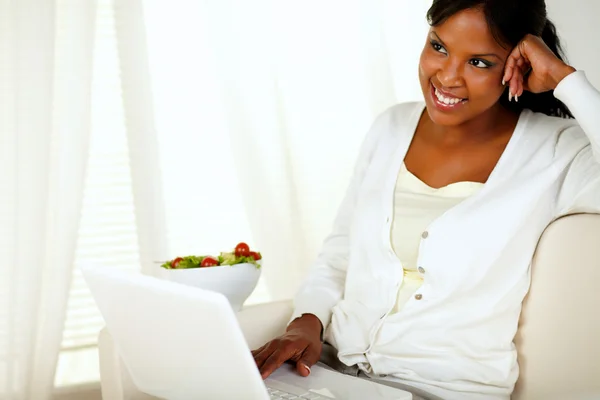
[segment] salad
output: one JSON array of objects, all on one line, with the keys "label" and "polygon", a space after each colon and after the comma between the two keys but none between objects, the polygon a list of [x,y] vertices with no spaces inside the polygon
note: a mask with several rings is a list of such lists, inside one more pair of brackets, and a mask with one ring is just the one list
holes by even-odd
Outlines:
[{"label": "salad", "polygon": [[245,243],[241,242],[235,248],[233,252],[222,252],[217,256],[192,256],[178,257],[172,260],[165,262],[160,266],[166,269],[187,269],[229,265],[230,266],[238,264],[247,263],[253,264],[256,268],[260,268],[259,260],[263,259],[259,252],[251,251],[249,246]]}]

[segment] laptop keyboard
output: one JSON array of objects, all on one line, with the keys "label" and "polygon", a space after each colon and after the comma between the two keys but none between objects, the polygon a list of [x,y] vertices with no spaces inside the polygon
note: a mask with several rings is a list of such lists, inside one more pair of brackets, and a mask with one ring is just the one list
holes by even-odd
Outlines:
[{"label": "laptop keyboard", "polygon": [[328,398],[321,396],[317,394],[308,392],[304,394],[300,395],[296,395],[280,390],[267,387],[267,390],[271,400],[290,400],[294,399],[301,400],[328,400]]}]

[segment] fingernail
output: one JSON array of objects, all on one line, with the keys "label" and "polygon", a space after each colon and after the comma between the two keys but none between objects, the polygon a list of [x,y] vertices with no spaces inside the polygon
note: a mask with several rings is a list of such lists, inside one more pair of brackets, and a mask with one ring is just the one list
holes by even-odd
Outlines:
[{"label": "fingernail", "polygon": [[515,95],[515,102],[518,102],[518,95]]},{"label": "fingernail", "polygon": [[502,82],[502,86],[506,85],[505,84],[505,81],[503,77]]},{"label": "fingernail", "polygon": [[309,375],[311,372],[311,371],[310,367],[304,364],[303,365],[303,366],[307,371]]},{"label": "fingernail", "polygon": [[512,100],[512,94],[509,89],[508,98],[510,103]]}]

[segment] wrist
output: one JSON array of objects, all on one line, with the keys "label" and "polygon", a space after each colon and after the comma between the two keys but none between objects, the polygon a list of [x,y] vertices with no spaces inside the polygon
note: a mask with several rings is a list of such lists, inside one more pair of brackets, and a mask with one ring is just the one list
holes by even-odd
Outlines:
[{"label": "wrist", "polygon": [[302,314],[301,316],[291,321],[285,331],[289,331],[298,328],[309,331],[313,332],[320,337],[322,337],[323,327],[320,319],[313,314]]},{"label": "wrist", "polygon": [[551,72],[551,79],[553,83],[554,88],[556,88],[561,81],[569,75],[576,71],[576,69],[571,66],[567,64],[565,64],[559,68],[558,68]]}]

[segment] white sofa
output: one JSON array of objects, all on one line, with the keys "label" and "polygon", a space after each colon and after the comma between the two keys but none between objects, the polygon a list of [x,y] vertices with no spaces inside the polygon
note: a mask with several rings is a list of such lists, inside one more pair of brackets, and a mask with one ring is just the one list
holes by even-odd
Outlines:
[{"label": "white sofa", "polygon": [[[519,330],[515,341],[518,349],[521,374],[512,398],[522,400],[552,400],[600,399],[600,311],[596,308],[600,307],[600,215],[579,214],[562,218],[550,225],[540,240],[532,265],[532,286],[524,304]],[[292,311],[291,300],[247,307],[238,314],[241,327],[251,348],[256,348],[283,332]],[[109,332],[105,329],[100,333],[99,342],[102,396],[106,400],[137,400],[154,398],[141,392],[135,387],[114,348]]]}]

